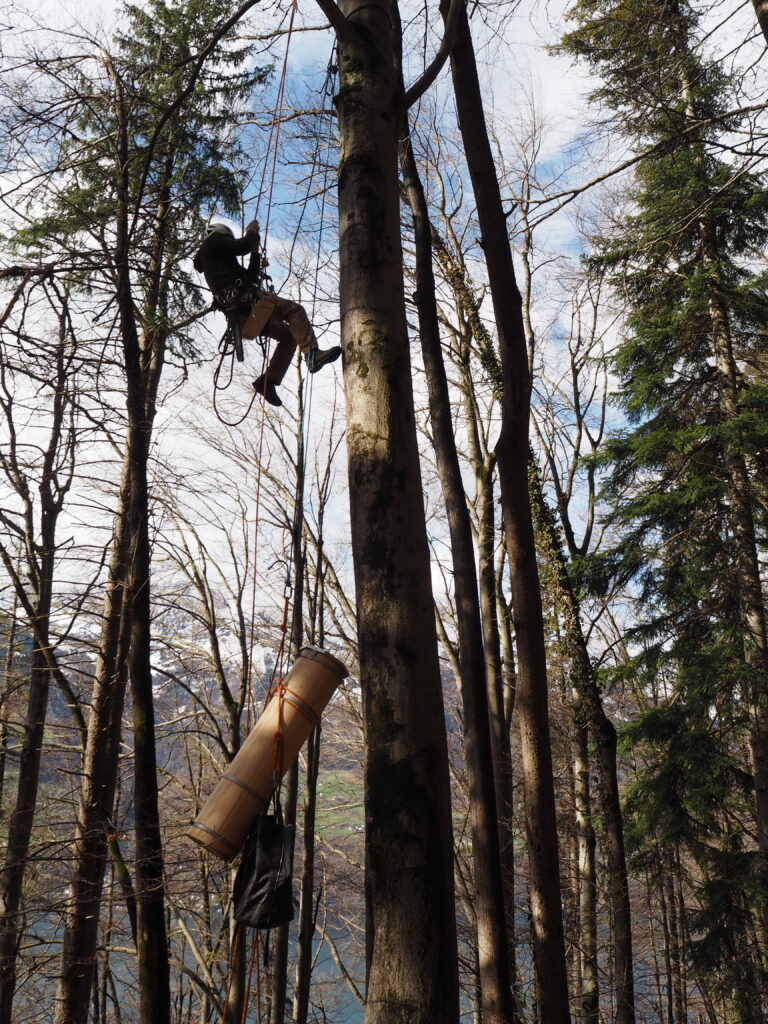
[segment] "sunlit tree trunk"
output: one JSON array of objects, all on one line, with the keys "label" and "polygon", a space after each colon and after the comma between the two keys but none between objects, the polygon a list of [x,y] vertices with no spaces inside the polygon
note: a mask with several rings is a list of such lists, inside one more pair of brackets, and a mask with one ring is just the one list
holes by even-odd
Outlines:
[{"label": "sunlit tree trunk", "polygon": [[422,350],[427,380],[432,433],[450,533],[455,596],[469,804],[475,872],[477,943],[482,1016],[485,1024],[506,1024],[518,1018],[512,995],[505,916],[498,911],[504,904],[496,798],[483,638],[472,532],[453,430],[450,398],[440,342],[428,210],[410,140],[406,135],[401,146],[404,182],[413,218],[416,250],[416,292]]},{"label": "sunlit tree trunk", "polygon": [[494,563],[494,550],[497,542],[494,480],[496,460],[494,454],[481,445],[472,377],[469,368],[471,340],[489,355],[492,343],[482,320],[475,295],[463,264],[455,260],[433,226],[432,237],[435,254],[466,321],[466,339],[460,338],[459,371],[461,376],[469,461],[475,476],[476,495],[478,579],[489,714],[505,910],[510,980],[516,985],[514,896],[515,870],[514,860],[513,775],[510,734],[511,713],[505,702],[506,675],[515,676],[510,644],[506,644],[507,673],[503,668],[502,651],[508,638],[508,631],[501,628],[499,616],[500,575]]},{"label": "sunlit tree trunk", "polygon": [[518,663],[516,709],[519,721],[523,762],[527,844],[529,853],[534,956],[537,984],[537,1006],[541,1024],[564,1024],[570,1018],[560,895],[560,880],[548,714],[546,665],[541,600],[528,489],[529,417],[530,389],[527,351],[522,318],[522,300],[516,282],[496,171],[488,137],[468,18],[464,8],[460,18],[451,64],[461,132],[477,207],[499,341],[503,377],[502,428],[496,450],[502,496],[503,519],[509,563]]},{"label": "sunlit tree trunk", "polygon": [[368,1024],[455,1024],[458,1018],[457,950],[453,898],[453,868],[447,748],[414,410],[403,286],[397,175],[397,150],[404,113],[393,48],[389,4],[378,0],[362,5],[346,0],[338,8],[324,0],[320,6],[331,19],[338,36],[340,86],[337,102],[341,135],[339,175],[341,337],[343,342],[352,545],[355,573],[361,683],[364,707],[366,752],[365,770]]},{"label": "sunlit tree trunk", "polygon": [[591,817],[591,800],[589,770],[589,754],[587,713],[580,694],[576,690],[573,695],[574,703],[574,783],[577,845],[579,946],[580,969],[579,974],[580,989],[579,994],[580,1019],[591,1024],[597,1024],[599,1017],[599,1002],[597,948],[597,913],[596,906],[597,892],[595,858],[595,835]]}]

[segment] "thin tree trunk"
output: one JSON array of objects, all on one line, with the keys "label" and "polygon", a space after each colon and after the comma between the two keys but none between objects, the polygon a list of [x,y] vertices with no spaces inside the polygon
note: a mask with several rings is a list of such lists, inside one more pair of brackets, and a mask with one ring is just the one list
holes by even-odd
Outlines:
[{"label": "thin tree trunk", "polygon": [[657,854],[656,861],[657,873],[658,895],[662,918],[662,923],[664,946],[665,998],[666,1007],[662,1019],[668,1024],[675,1024],[674,1013],[674,984],[673,961],[673,942],[669,919],[667,902],[665,894],[666,878],[661,854]]},{"label": "thin tree trunk", "polygon": [[[247,944],[248,932],[246,926],[236,922],[232,913],[229,923],[229,957],[225,996],[226,1004],[224,1011],[226,1024],[241,1024],[243,1018],[246,987],[247,955]],[[230,872],[231,881],[233,886],[236,873],[234,869]]]},{"label": "thin tree trunk", "polygon": [[307,1024],[311,978],[315,907],[314,883],[315,879],[315,825],[321,729],[319,722],[308,741],[307,754],[307,790],[304,811],[303,832],[304,859],[302,872],[297,945],[297,960],[293,1010],[293,1024]]},{"label": "thin tree trunk", "polygon": [[681,974],[681,953],[679,939],[677,913],[677,904],[673,878],[674,858],[672,862],[664,872],[664,889],[670,950],[670,963],[672,990],[670,995],[671,1001],[670,1021],[674,1024],[684,1024],[682,1015]]},{"label": "thin tree trunk", "polygon": [[440,343],[428,211],[409,136],[405,135],[401,147],[403,177],[413,219],[416,249],[416,281],[420,336],[427,381],[432,432],[450,534],[457,623],[464,732],[477,907],[477,940],[482,1013],[485,1024],[506,1024],[519,1018],[512,996],[505,918],[498,910],[505,905],[500,856],[499,835],[483,638],[472,532],[453,431],[450,397]]},{"label": "thin tree trunk", "polygon": [[[292,526],[293,592],[293,603],[289,644],[289,661],[294,661],[302,645],[304,632],[303,613],[303,602],[306,567],[306,556],[303,545],[304,503],[304,476],[305,456],[302,406],[297,429],[297,478]],[[288,961],[290,923],[279,925],[273,934],[273,949],[270,1024],[284,1024],[287,1002]],[[290,767],[284,787],[283,812],[286,825],[295,824],[297,816],[299,773],[298,759]]]},{"label": "thin tree trunk", "polygon": [[[67,319],[63,314],[56,354],[52,422],[47,444],[42,454],[42,472],[39,486],[40,504],[40,536],[37,542],[34,537],[34,512],[28,490],[24,495],[28,533],[26,539],[27,574],[34,590],[29,623],[34,637],[25,723],[21,747],[15,804],[9,819],[5,857],[0,880],[0,1024],[12,1024],[18,950],[21,938],[21,916],[19,912],[36,808],[51,675],[52,654],[49,636],[56,548],[56,526],[68,485],[61,485],[56,466],[65,440],[64,433],[69,391],[67,379],[69,367],[66,355]],[[8,642],[7,668],[11,666],[16,622],[15,605],[13,623]],[[62,480],[67,476],[59,466]],[[17,590],[15,598],[23,599]]]},{"label": "thin tree trunk", "polygon": [[601,811],[604,819],[608,860],[617,1014],[617,1024],[634,1024],[634,994],[631,916],[622,818],[618,785],[616,730],[605,714],[581,624],[579,602],[573,587],[553,514],[544,497],[536,464],[532,458],[530,472],[530,490],[537,532],[553,577],[563,615],[571,665],[572,683],[577,714],[581,724],[588,720],[596,746],[600,781]]},{"label": "thin tree trunk", "polygon": [[685,896],[683,885],[683,873],[679,846],[675,852],[675,892],[678,909],[677,917],[678,923],[678,946],[680,953],[680,1019],[685,1023],[688,1019],[688,984],[686,959],[687,937],[687,926]]},{"label": "thin tree trunk", "polygon": [[[302,873],[298,932],[296,977],[293,1012],[294,1024],[307,1024],[313,960],[312,954],[316,920],[315,877],[317,788],[319,771],[322,728],[320,721],[309,739],[307,753],[307,785],[303,827],[304,862]],[[316,512],[317,524],[315,562],[316,567],[310,599],[311,615],[309,626],[309,641],[323,648],[325,640],[324,617],[325,595],[325,576],[323,568],[323,531],[327,491],[322,487]]]},{"label": "thin tree trunk", "polygon": [[596,1024],[599,1020],[599,1001],[597,949],[597,885],[595,861],[595,835],[591,820],[591,803],[588,750],[588,727],[585,720],[587,712],[583,705],[583,697],[574,689],[574,735],[573,739],[574,761],[574,786],[577,844],[578,875],[580,974],[581,979],[579,1019],[587,1024]]},{"label": "thin tree trunk", "polygon": [[[288,1000],[287,993],[290,923],[285,923],[278,926],[271,934],[272,946],[270,1001],[269,1024],[284,1024]],[[296,823],[298,800],[299,772],[298,759],[291,766],[283,782],[281,801],[284,820],[287,825]]]},{"label": "thin tree trunk", "polygon": [[[480,441],[472,380],[468,365],[470,357],[469,344],[462,339],[459,367],[463,382],[465,419],[469,456],[476,482],[478,578],[494,774],[505,911],[510,980],[516,985],[514,898],[514,877],[513,773],[510,737],[510,717],[505,706],[502,655],[502,632],[499,627],[497,589],[499,582],[494,561],[496,538],[494,477],[496,461],[494,455],[485,451]],[[491,357],[491,341],[481,318],[475,294],[462,263],[454,258],[433,226],[431,234],[435,253],[474,338],[487,362]],[[508,654],[511,663],[511,643]]]},{"label": "thin tree trunk", "polygon": [[126,609],[125,567],[130,563],[130,540],[127,514],[131,451],[130,442],[126,447],[102,622],[102,629],[92,695],[78,816],[73,847],[74,865],[67,907],[54,1024],[81,1024],[86,1017],[92,981],[108,836],[111,831],[125,691],[130,624]]},{"label": "thin tree trunk", "polygon": [[569,992],[571,997],[571,1013],[576,1019],[581,1015],[579,1010],[582,988],[579,912],[579,887],[578,841],[576,817],[575,770],[574,757],[566,758],[564,766],[564,781],[567,794],[567,804],[565,816],[561,805],[560,820],[560,846],[563,865],[563,910]]},{"label": "thin tree trunk", "polygon": [[403,286],[397,177],[397,150],[404,110],[392,45],[389,3],[383,0],[362,4],[346,0],[338,8],[323,0],[320,5],[336,29],[339,42],[340,91],[337,98],[341,135],[339,178],[341,335],[344,349],[350,503],[365,730],[367,965],[366,1024],[456,1024],[459,1015],[448,757],[412,389]]},{"label": "thin tree trunk", "polygon": [[461,11],[451,63],[460,127],[477,207],[499,340],[503,377],[502,424],[497,449],[505,533],[508,554],[518,656],[517,705],[523,758],[527,840],[529,853],[537,1004],[542,1024],[564,1024],[570,1019],[561,906],[559,867],[547,701],[547,681],[541,601],[528,490],[529,411],[530,389],[521,297],[516,282],[496,172],[490,147],[466,8]]},{"label": "thin tree trunk", "polygon": [[[21,920],[20,905],[37,799],[41,754],[48,700],[50,673],[46,658],[38,647],[33,653],[24,733],[20,753],[19,772],[15,805],[10,817],[4,866],[0,879],[0,1023],[13,1024],[13,1001],[16,984],[16,960],[21,934]],[[40,623],[40,632],[44,637],[48,628]]]},{"label": "thin tree trunk", "polygon": [[646,910],[647,924],[651,951],[653,960],[653,976],[657,1002],[655,1011],[660,1022],[663,1018],[663,1005],[661,975],[655,933],[654,911],[652,897],[652,890],[650,874],[646,867],[645,876]]},{"label": "thin tree trunk", "polygon": [[[13,688],[12,679],[18,618],[18,597],[14,592],[14,597],[10,617],[7,636],[3,638],[6,645],[2,679],[2,692],[0,696],[0,815],[4,815],[5,779],[8,734],[6,705]],[[2,960],[0,955],[0,978],[2,978]]]}]

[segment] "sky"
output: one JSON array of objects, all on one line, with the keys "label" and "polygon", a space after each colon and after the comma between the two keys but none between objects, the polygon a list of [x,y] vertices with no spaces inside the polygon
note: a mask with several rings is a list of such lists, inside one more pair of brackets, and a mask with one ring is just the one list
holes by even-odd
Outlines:
[{"label": "sky", "polygon": [[[566,28],[562,0],[545,3],[489,8],[490,28],[473,19],[487,108],[498,127],[502,146],[509,152],[529,124],[532,109],[543,126],[538,166],[543,179],[565,174],[564,180],[577,184],[626,154],[596,141],[590,121],[596,113],[587,100],[593,84],[584,69],[548,50]],[[570,294],[564,271],[574,266],[583,243],[574,206],[546,223],[537,236],[538,258],[545,262],[554,252],[559,260],[543,275],[537,292],[535,314],[543,336],[551,338],[549,371],[556,377],[558,319],[567,316]],[[330,32],[303,30],[323,24],[315,2],[302,0],[289,54],[288,102],[316,106],[332,45]],[[213,316],[206,325],[205,347],[211,358],[202,366],[191,370],[190,380],[160,413],[157,434],[169,451],[183,451],[187,440],[187,421],[210,407],[212,361],[223,325]],[[111,0],[26,0],[22,9],[41,26],[101,30],[108,36],[115,27],[118,5]],[[285,256],[293,241],[298,186],[293,183],[294,169],[281,160],[278,164],[270,237],[270,255],[276,283],[281,286],[287,267]],[[437,34],[430,35],[426,53],[419,46],[423,33],[421,7],[415,3],[402,3],[411,81],[439,44]],[[752,7],[744,7],[721,28],[719,24],[733,8],[725,3],[712,7],[713,36],[709,42],[713,54],[728,52],[728,38],[743,36]],[[317,310],[317,325],[328,328],[320,344],[335,344],[338,312],[333,262],[320,273],[322,301]],[[287,289],[306,304],[314,275],[314,237],[310,231],[316,211],[305,221],[297,252],[301,263],[307,267],[309,284],[291,280]],[[340,371],[337,365],[315,378],[317,409],[328,410],[339,390]],[[251,379],[258,374],[259,352],[251,351],[245,365],[237,368],[240,393],[233,407],[245,408]],[[450,103],[450,75],[446,68],[432,91],[430,101],[448,110]],[[265,5],[254,11],[256,31],[275,26],[275,8]],[[341,500],[333,520],[342,536],[347,526]],[[282,41],[275,48],[275,60],[279,71],[284,53]],[[268,109],[274,98],[274,88],[265,94],[264,106]],[[317,427],[322,433],[324,412],[318,413]],[[255,210],[246,208],[246,221]],[[264,224],[264,206],[259,213]]]}]

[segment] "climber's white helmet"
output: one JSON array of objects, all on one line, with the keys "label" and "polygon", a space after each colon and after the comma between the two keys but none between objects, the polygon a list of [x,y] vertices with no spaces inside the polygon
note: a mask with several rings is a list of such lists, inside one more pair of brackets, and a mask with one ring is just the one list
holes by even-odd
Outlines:
[{"label": "climber's white helmet", "polygon": [[225,224],[217,222],[209,224],[206,230],[206,237],[207,237],[213,234],[218,234],[227,235],[234,238],[234,233],[230,227]]}]

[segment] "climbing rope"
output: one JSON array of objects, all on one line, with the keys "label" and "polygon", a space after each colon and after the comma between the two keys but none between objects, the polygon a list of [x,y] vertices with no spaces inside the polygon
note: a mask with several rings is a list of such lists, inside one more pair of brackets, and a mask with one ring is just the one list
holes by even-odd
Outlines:
[{"label": "climbing rope", "polygon": [[[289,615],[293,593],[292,566],[297,563],[301,545],[304,510],[304,495],[313,391],[313,375],[308,373],[305,378],[304,395],[299,397],[299,450],[297,454],[297,475],[291,538],[292,553],[286,577],[279,644],[265,700],[265,706],[271,700],[278,700],[277,724],[274,735],[273,765],[274,797],[276,804],[279,799],[283,768],[283,712],[286,696],[290,701],[291,691],[284,685],[286,647]],[[252,606],[248,655],[246,733],[250,731],[254,709],[253,686],[253,656],[255,643],[256,591],[258,580],[258,545],[264,424],[266,403],[262,403],[256,489],[256,509],[254,525]],[[269,154],[274,134],[274,152],[272,162],[264,240],[268,233],[275,177],[279,134],[282,119],[288,52],[296,8],[295,0],[291,10],[285,56],[276,105],[276,117],[273,121],[267,150]],[[262,987],[258,953],[260,937],[257,929],[253,941],[243,1004],[242,1024],[246,1022],[255,969],[258,1021],[262,1021],[261,991]],[[321,193],[322,197],[310,319],[314,323],[317,306],[318,286],[329,169],[329,162],[326,158]],[[294,246],[299,233],[320,158],[321,130],[319,123],[313,162],[308,184],[307,201],[303,204],[294,239]],[[237,928],[233,943],[227,990],[228,1003],[241,929]],[[329,63],[323,93],[323,110],[332,90],[335,66],[332,58]],[[255,212],[257,217],[264,186],[264,174]],[[332,124],[330,118],[326,151],[330,151]],[[248,411],[237,423],[243,422],[253,404],[253,398]],[[221,362],[214,381],[217,386]],[[263,373],[267,363],[265,350]],[[266,965],[267,949],[265,945],[264,953]]]},{"label": "climbing rope", "polygon": [[283,109],[289,50],[293,31],[295,16],[297,9],[297,0],[293,0],[290,11],[284,58],[273,117],[269,135],[261,183],[256,203],[255,219],[258,219],[261,200],[264,193],[264,185],[271,152],[272,158],[266,219],[263,237],[263,244],[265,248],[268,235],[279,145],[279,139],[283,118]]},{"label": "climbing rope", "polygon": [[[268,234],[276,170],[280,131],[283,119],[285,88],[289,53],[297,7],[297,0],[293,0],[291,7],[281,74],[265,155],[260,187],[256,203],[255,219],[258,219],[261,199],[265,191],[265,180],[271,157],[271,163],[267,207],[267,217],[261,244],[262,254],[261,266],[264,279],[271,281],[268,274],[264,273],[266,266],[266,242]],[[239,426],[249,415],[256,397],[255,393],[246,411],[238,420],[229,422],[223,418],[217,407],[217,393],[226,390],[231,385],[234,374],[234,363],[236,355],[236,345],[229,346],[230,329],[223,336],[220,343],[220,357],[214,373],[214,391],[213,404],[218,419],[225,425],[230,427]],[[223,386],[219,384],[225,361],[229,358],[230,362],[229,380]],[[268,346],[262,340],[263,358],[262,373],[268,363]]]},{"label": "climbing rope", "polygon": [[[234,377],[235,349],[229,350],[226,339],[229,332],[227,331],[220,342],[219,349],[219,359],[214,371],[213,382],[213,406],[216,417],[222,424],[230,428],[240,426],[250,414],[257,396],[255,390],[245,412],[237,419],[232,421],[225,419],[218,406],[217,394],[224,392],[230,387]],[[269,344],[262,343],[262,373],[264,373],[268,362],[269,350]],[[229,357],[229,378],[223,386],[219,383],[226,358]]]},{"label": "climbing rope", "polygon": [[[303,503],[313,391],[313,375],[308,373],[305,377],[304,399],[300,395],[299,418],[299,448],[297,460],[297,480],[292,527],[292,556],[288,564],[284,594],[284,606],[278,651],[265,700],[265,707],[282,682],[287,634],[288,615],[293,587],[291,575],[291,566],[296,559],[296,544],[301,542],[299,530],[303,516]],[[314,322],[317,306],[318,282],[329,168],[329,163],[326,159],[321,193],[320,228],[316,255],[310,321]],[[321,144],[321,128],[318,124],[313,160],[307,187],[307,198],[303,204],[294,239],[294,245],[299,233],[320,158]],[[336,67],[332,56],[328,66],[322,94],[323,104],[331,96]],[[255,629],[255,605],[252,609],[251,630],[251,654],[253,649]],[[332,122],[329,118],[329,126],[325,149],[330,150]],[[249,669],[248,688],[252,696],[251,675],[252,658],[249,657]],[[255,596],[256,566],[254,561],[254,586],[253,591]]]}]

